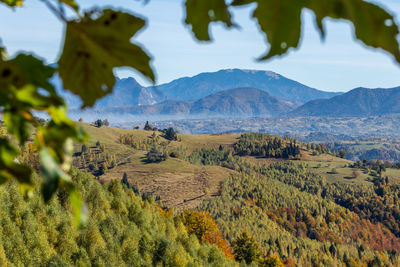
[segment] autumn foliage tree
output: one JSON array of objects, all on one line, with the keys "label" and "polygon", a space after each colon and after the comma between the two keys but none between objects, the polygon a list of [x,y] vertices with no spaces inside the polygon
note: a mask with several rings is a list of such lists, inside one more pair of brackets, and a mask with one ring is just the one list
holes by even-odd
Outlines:
[{"label": "autumn foliage tree", "polygon": [[180,215],[180,217],[187,230],[188,234],[192,234],[196,235],[198,239],[208,243],[213,244],[220,248],[225,255],[230,258],[233,257],[231,249],[228,242],[223,238],[217,224],[208,213],[203,211],[185,210]]}]

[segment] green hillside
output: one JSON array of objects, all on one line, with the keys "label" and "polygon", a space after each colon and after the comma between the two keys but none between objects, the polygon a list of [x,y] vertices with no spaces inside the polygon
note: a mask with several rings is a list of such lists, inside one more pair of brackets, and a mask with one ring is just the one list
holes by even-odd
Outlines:
[{"label": "green hillside", "polygon": [[174,141],[161,131],[128,130],[96,126],[80,123],[91,138],[87,144],[75,144],[72,177],[83,197],[89,212],[89,222],[81,229],[73,228],[70,202],[65,192],[59,192],[47,206],[40,198],[38,176],[36,193],[33,198],[24,200],[18,192],[15,183],[0,188],[1,205],[0,244],[1,265],[17,266],[22,264],[56,266],[229,266],[237,264],[259,266],[399,266],[400,240],[400,170],[382,166],[377,162],[352,162],[338,157],[324,146],[299,142],[293,138],[254,133],[211,135],[190,135],[178,134]]},{"label": "green hillside", "polygon": [[0,187],[0,266],[187,266],[191,264],[198,266],[233,266],[234,262],[227,259],[220,249],[206,242],[199,242],[195,235],[189,235],[183,223],[173,218],[168,212],[162,212],[159,206],[152,201],[144,201],[127,188],[115,181],[102,185],[88,175],[73,169],[72,174],[74,182],[82,194],[90,214],[88,222],[81,230],[74,227],[70,203],[66,192],[58,192],[57,196],[48,204],[44,204],[41,199],[38,186],[33,198],[24,201],[18,190],[18,186],[13,183]]}]

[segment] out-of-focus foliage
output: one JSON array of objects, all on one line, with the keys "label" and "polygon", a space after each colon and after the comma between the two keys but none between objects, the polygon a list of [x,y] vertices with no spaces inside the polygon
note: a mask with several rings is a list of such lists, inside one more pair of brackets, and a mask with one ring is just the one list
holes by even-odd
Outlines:
[{"label": "out-of-focus foliage", "polygon": [[186,8],[186,14],[185,23],[190,26],[193,33],[198,40],[207,41],[211,40],[209,33],[209,24],[212,22],[222,22],[225,26],[229,27],[233,26],[231,19],[231,15],[228,10],[228,6],[224,0],[187,0],[185,4]]},{"label": "out-of-focus foliage", "polygon": [[392,14],[376,4],[362,0],[273,0],[269,1],[259,0],[234,0],[228,5],[223,1],[188,0],[186,3],[186,23],[191,25],[191,29],[198,40],[209,40],[208,25],[212,22],[220,21],[229,27],[233,25],[230,12],[230,7],[241,6],[251,4],[256,4],[256,7],[252,15],[256,20],[261,30],[266,36],[269,46],[268,52],[259,59],[264,60],[287,53],[290,48],[298,48],[301,36],[301,14],[303,9],[308,9],[314,12],[315,16],[315,22],[323,39],[325,36],[325,31],[323,21],[326,18],[341,19],[350,22],[354,27],[355,37],[366,45],[375,48],[380,48],[392,54],[396,61],[400,63],[400,55],[399,44],[397,37],[399,30]]},{"label": "out-of-focus foliage", "polygon": [[128,13],[106,9],[101,11],[95,11],[92,13],[85,13],[83,17],[77,20],[68,21],[63,52],[59,62],[59,74],[63,81],[64,88],[80,96],[83,101],[83,106],[92,106],[96,100],[112,92],[115,83],[115,79],[112,68],[127,66],[134,68],[154,82],[155,77],[149,64],[150,58],[139,46],[130,42],[130,40],[145,24],[144,20]]},{"label": "out-of-focus foliage", "polygon": [[[44,180],[43,187],[43,194],[45,201],[49,200],[59,187],[70,192],[77,218],[77,224],[81,223],[81,202],[79,194],[71,183],[70,178],[64,173],[70,168],[72,147],[72,141],[84,141],[86,135],[66,116],[66,109],[63,99],[58,96],[54,88],[48,80],[54,75],[55,69],[45,65],[42,61],[31,55],[19,54],[14,58],[8,60],[2,50],[3,56],[0,60],[0,72],[1,76],[0,83],[1,90],[0,94],[2,111],[7,134],[0,138],[0,183],[8,182],[15,177],[20,183],[20,190],[27,195],[32,188],[31,178],[32,174],[31,168],[19,161],[18,157],[21,153],[21,148],[27,142],[34,142],[34,149],[40,153],[42,161],[41,167]],[[34,111],[46,112],[50,118],[48,122],[43,124],[32,115]]]},{"label": "out-of-focus foliage", "polygon": [[0,2],[7,5],[11,7],[20,6],[24,5],[23,4],[23,1],[21,0],[0,0]]}]

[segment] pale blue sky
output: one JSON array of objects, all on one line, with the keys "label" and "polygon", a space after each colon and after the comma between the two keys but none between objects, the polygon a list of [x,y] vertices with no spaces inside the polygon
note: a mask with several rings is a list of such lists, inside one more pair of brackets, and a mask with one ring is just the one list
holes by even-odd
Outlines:
[{"label": "pale blue sky", "polygon": [[[238,68],[271,70],[315,88],[328,91],[347,91],[359,86],[374,88],[400,86],[400,66],[394,63],[391,57],[378,50],[367,49],[353,40],[351,27],[346,23],[330,20],[325,22],[327,27],[327,39],[322,44],[311,20],[312,14],[306,10],[303,14],[305,31],[300,49],[292,52],[283,58],[276,58],[266,62],[256,62],[255,59],[267,50],[263,35],[259,33],[255,23],[250,17],[250,12],[255,6],[233,9],[235,21],[242,26],[241,30],[227,30],[220,25],[212,26],[213,43],[200,43],[194,40],[191,34],[183,24],[183,10],[182,1],[174,0],[152,0],[146,5],[134,0],[121,0],[107,1],[84,0],[84,7],[95,5],[112,5],[116,7],[122,7],[148,18],[148,27],[138,35],[137,41],[144,45],[154,58],[152,63],[157,73],[158,83],[168,82],[179,77],[196,75],[201,72],[214,71],[226,68]],[[62,43],[63,24],[39,1],[26,0],[26,6],[13,11],[0,4],[0,38],[11,55],[21,50],[31,51],[52,63],[57,59]],[[380,0],[379,3],[384,3],[397,17],[400,13],[400,2],[396,0]],[[118,76],[123,77],[132,76],[146,86],[146,82],[137,73],[127,70],[118,71]]]}]

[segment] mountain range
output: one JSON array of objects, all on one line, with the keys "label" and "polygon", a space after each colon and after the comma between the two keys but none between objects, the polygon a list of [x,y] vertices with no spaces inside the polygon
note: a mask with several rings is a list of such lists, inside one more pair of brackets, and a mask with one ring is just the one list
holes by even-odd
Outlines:
[{"label": "mountain range", "polygon": [[226,90],[195,100],[186,101],[182,100],[168,100],[152,105],[145,105],[124,107],[102,108],[100,110],[107,113],[122,114],[142,115],[146,114],[151,115],[194,115],[208,117],[222,115],[236,117],[261,116],[275,116],[284,114],[294,106],[289,102],[280,100],[261,90],[253,88],[236,88],[234,89]]},{"label": "mountain range", "polygon": [[339,94],[334,92],[326,92],[312,88],[290,79],[271,71],[250,70],[238,69],[226,69],[215,72],[202,73],[192,77],[186,77],[175,80],[169,83],[158,85],[157,89],[162,95],[166,99],[192,100],[197,99],[222,91],[229,89],[246,87],[251,88],[256,88],[266,92],[273,96],[297,103],[302,103],[316,99],[329,98]]},{"label": "mountain range", "polygon": [[76,117],[88,115],[101,117],[113,115],[123,120],[125,115],[138,115],[142,116],[151,115],[164,115],[170,118],[177,115],[187,118],[192,116],[203,117],[226,116],[233,117],[270,116],[369,116],[396,113],[400,113],[400,87],[385,89],[356,88],[346,93],[326,92],[312,88],[273,72],[267,71],[231,69],[214,72],[202,73],[192,77],[186,77],[153,87],[145,87],[141,85],[133,78],[118,79],[112,94],[100,99],[93,108],[86,110],[80,110],[80,100],[75,96],[62,90],[61,82],[58,78],[54,78],[54,83],[66,100],[72,114]]},{"label": "mountain range", "polygon": [[396,88],[385,89],[379,88],[375,89],[361,88],[357,88],[338,96],[328,99],[312,100],[292,111],[289,114],[293,116],[371,116],[389,114],[400,113],[400,87],[394,87]]},{"label": "mountain range", "polygon": [[[141,86],[136,80],[132,78],[118,79],[112,93],[96,103],[96,107],[105,107],[146,105],[163,102],[169,100],[182,100],[187,101],[199,99],[225,90],[239,88],[256,88],[282,100],[287,101],[299,105],[310,100],[329,98],[342,93],[326,92],[312,88],[290,79],[271,71],[248,70],[236,69],[227,69],[213,72],[202,73],[194,76],[177,79],[168,83],[150,87]],[[69,93],[62,90],[62,85],[59,77],[54,77],[53,82],[67,101],[69,107],[74,108],[80,106],[80,100]]]}]

